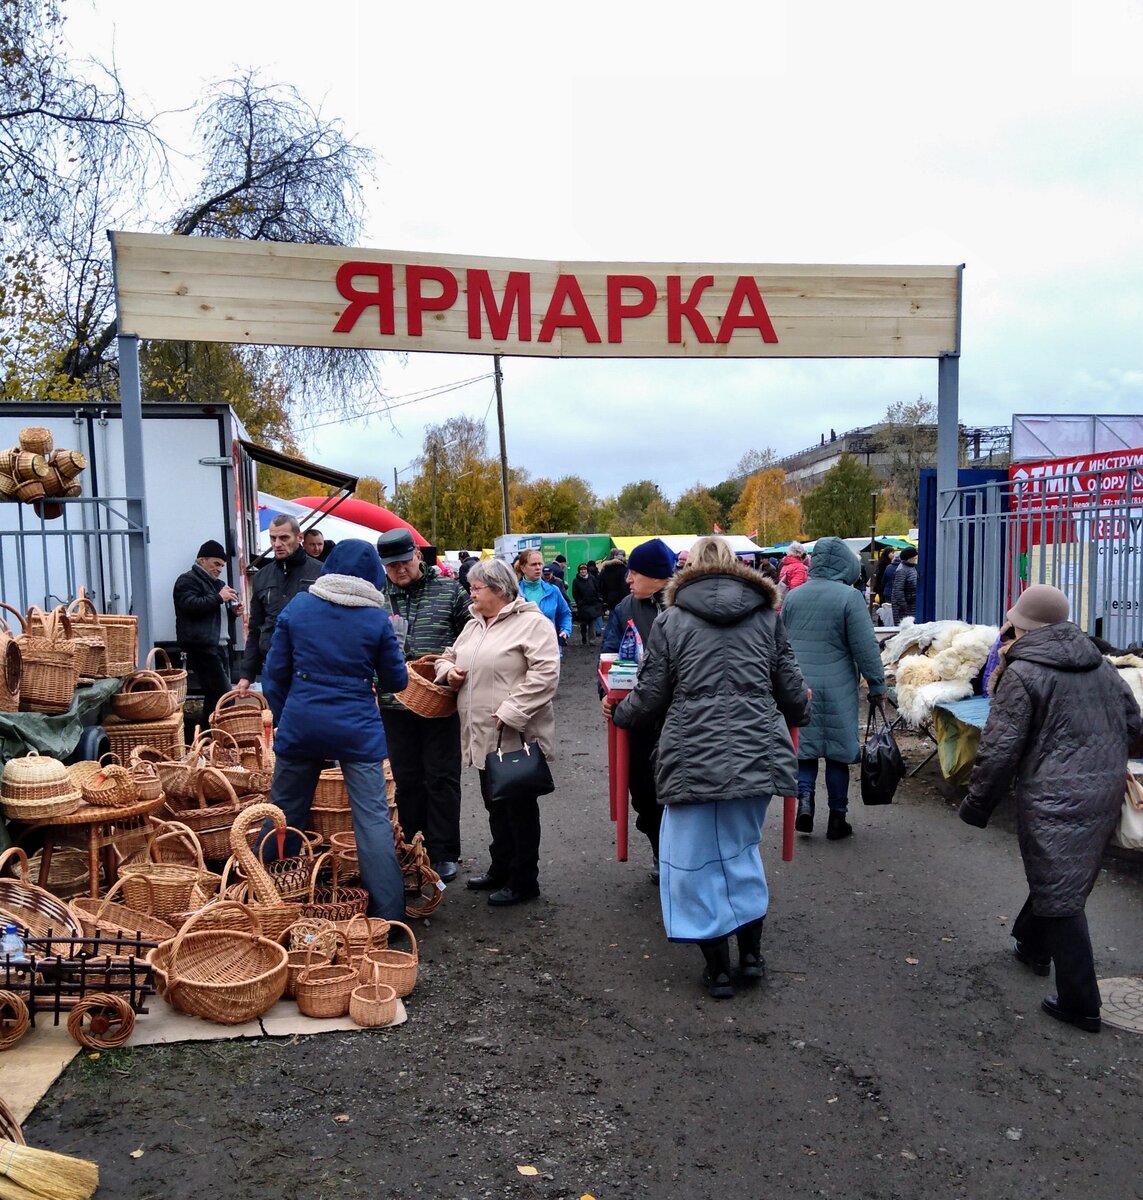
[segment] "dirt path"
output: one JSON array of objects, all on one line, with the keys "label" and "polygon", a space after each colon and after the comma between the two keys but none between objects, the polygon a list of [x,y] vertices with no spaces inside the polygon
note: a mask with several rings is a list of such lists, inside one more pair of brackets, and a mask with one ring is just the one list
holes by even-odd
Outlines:
[{"label": "dirt path", "polygon": [[[402,1197],[726,1197],[1074,1197],[1143,1195],[1143,1150],[1138,1129],[1143,1073],[1143,1038],[1106,1029],[1096,1037],[1060,1026],[1037,1011],[1048,986],[1013,962],[1007,929],[1023,898],[1020,860],[1010,828],[971,829],[958,821],[930,763],[887,810],[854,808],[855,837],[841,844],[800,837],[794,863],[780,862],[780,805],[773,805],[764,847],[773,900],[764,943],[770,978],[753,992],[715,1003],[700,988],[698,951],[664,940],[646,843],[633,830],[632,862],[617,864],[607,815],[604,732],[594,699],[591,650],[572,646],[560,690],[558,791],[545,800],[540,902],[495,911],[461,882],[485,866],[486,829],[473,776],[466,780],[466,853],[461,876],[432,920],[421,924],[422,970],[405,1025],[390,1032],[149,1048],[79,1057],[25,1126],[32,1142],[98,1159],[106,1195],[137,1200]],[[1143,973],[1143,889],[1138,868],[1111,863],[1088,907],[1101,977]]]}]

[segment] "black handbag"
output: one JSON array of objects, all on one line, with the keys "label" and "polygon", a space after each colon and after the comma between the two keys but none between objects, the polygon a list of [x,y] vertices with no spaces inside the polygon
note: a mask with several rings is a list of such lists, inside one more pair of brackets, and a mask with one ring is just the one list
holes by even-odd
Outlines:
[{"label": "black handbag", "polygon": [[487,792],[490,802],[530,799],[553,792],[555,788],[549,766],[537,742],[526,743],[521,736],[522,744],[521,750],[507,751],[502,750],[503,726],[498,733],[496,749],[487,755],[485,765]]},{"label": "black handbag", "polygon": [[[906,769],[892,732],[889,721],[880,705],[871,703],[865,741],[861,751],[860,768],[861,792],[863,803],[867,805],[881,805],[891,803],[900,780],[905,776]],[[880,726],[875,720],[880,715]]]}]

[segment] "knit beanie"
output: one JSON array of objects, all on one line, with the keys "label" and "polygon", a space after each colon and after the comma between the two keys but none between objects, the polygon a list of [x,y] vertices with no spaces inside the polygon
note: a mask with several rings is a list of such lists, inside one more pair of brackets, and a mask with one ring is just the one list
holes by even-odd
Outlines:
[{"label": "knit beanie", "polygon": [[918,557],[918,552],[916,548],[911,547],[907,547],[900,553],[900,562],[908,562]]},{"label": "knit beanie", "polygon": [[656,538],[636,546],[628,557],[628,566],[630,570],[652,579],[666,580],[671,578],[675,570],[675,555],[662,539]]},{"label": "knit beanie", "polygon": [[227,556],[224,548],[217,540],[207,540],[200,547],[196,556],[198,558],[214,558],[225,559]]}]

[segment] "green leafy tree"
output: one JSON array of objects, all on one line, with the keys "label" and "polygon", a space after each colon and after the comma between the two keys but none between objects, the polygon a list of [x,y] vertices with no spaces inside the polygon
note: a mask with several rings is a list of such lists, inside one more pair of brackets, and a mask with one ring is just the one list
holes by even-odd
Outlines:
[{"label": "green leafy tree", "polygon": [[703,485],[697,483],[679,497],[674,506],[674,522],[677,532],[686,533],[709,534],[722,515],[719,503]]},{"label": "green leafy tree", "polygon": [[811,538],[829,535],[844,537],[860,536],[869,533],[872,507],[871,494],[880,490],[880,482],[875,474],[852,454],[844,451],[835,465],[827,472],[819,486],[802,498],[805,534]]},{"label": "green leafy tree", "polygon": [[436,543],[439,547],[462,548],[490,546],[501,531],[500,461],[487,456],[487,434],[482,422],[461,415],[427,429],[418,474],[410,482],[401,484],[397,489],[396,511],[431,539],[433,530],[434,498],[436,517]]},{"label": "green leafy tree", "polygon": [[709,489],[710,494],[718,506],[717,523],[724,528],[728,528],[731,523],[731,515],[742,495],[744,480],[736,479],[729,479],[714,486]]},{"label": "green leafy tree", "polygon": [[883,419],[883,427],[878,434],[878,442],[889,456],[888,481],[901,502],[911,523],[916,521],[919,491],[919,474],[922,468],[935,467],[937,447],[937,406],[922,395],[914,402],[899,402],[889,405]]}]

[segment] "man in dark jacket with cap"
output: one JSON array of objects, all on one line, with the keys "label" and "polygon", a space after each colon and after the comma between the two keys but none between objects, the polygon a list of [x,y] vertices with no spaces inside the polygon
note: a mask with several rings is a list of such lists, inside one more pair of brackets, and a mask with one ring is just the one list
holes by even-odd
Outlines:
[{"label": "man in dark jacket with cap", "polygon": [[1027,588],[1007,615],[1015,632],[990,680],[992,702],[960,818],[981,828],[1015,782],[1018,840],[1030,894],[1012,927],[1015,957],[1037,975],[1047,976],[1055,963],[1057,994],[1044,998],[1041,1007],[1048,1015],[1089,1032],[1099,1032],[1101,1003],[1085,909],[1123,805],[1128,752],[1141,730],[1140,711],[1127,685],[1079,627],[1068,620],[1068,598],[1057,588],[1037,583]]},{"label": "man in dark jacket with cap", "polygon": [[196,560],[191,569],[178,577],[172,590],[176,619],[176,637],[189,670],[193,672],[203,692],[203,720],[212,713],[219,699],[231,688],[229,667],[220,643],[222,630],[222,613],[226,605],[236,615],[242,611],[237,592],[220,578],[226,562],[226,551],[218,541],[208,540],[200,546]]},{"label": "man in dark jacket with cap", "polygon": [[306,591],[322,570],[322,562],[307,554],[302,542],[300,526],[292,516],[277,516],[270,522],[269,531],[273,559],[258,571],[253,580],[247,639],[237,689],[243,696],[249,692],[251,683],[257,678],[270,647],[276,621],[287,603],[300,592]]},{"label": "man in dark jacket with cap", "polygon": [[[445,884],[456,878],[460,853],[461,757],[459,716],[425,717],[407,708],[390,693],[382,693],[380,703],[401,822],[409,837],[420,830],[432,865]],[[444,651],[470,619],[469,597],[455,580],[427,570],[409,529],[401,528],[382,534],[376,544],[387,579],[384,588],[398,641],[407,661]]]},{"label": "man in dark jacket with cap", "polygon": [[[661,539],[656,538],[640,544],[632,551],[627,564],[628,596],[613,607],[601,643],[601,653],[617,653],[629,621],[633,620],[643,644],[647,644],[652,624],[665,607],[663,590],[675,573],[675,555]],[[636,813],[636,828],[647,836],[654,858],[653,881],[658,882],[659,831],[662,813],[656,790],[654,756],[661,730],[661,721],[632,729],[629,735],[629,788],[632,805]],[[603,698],[604,716],[610,716],[610,704]]]}]

